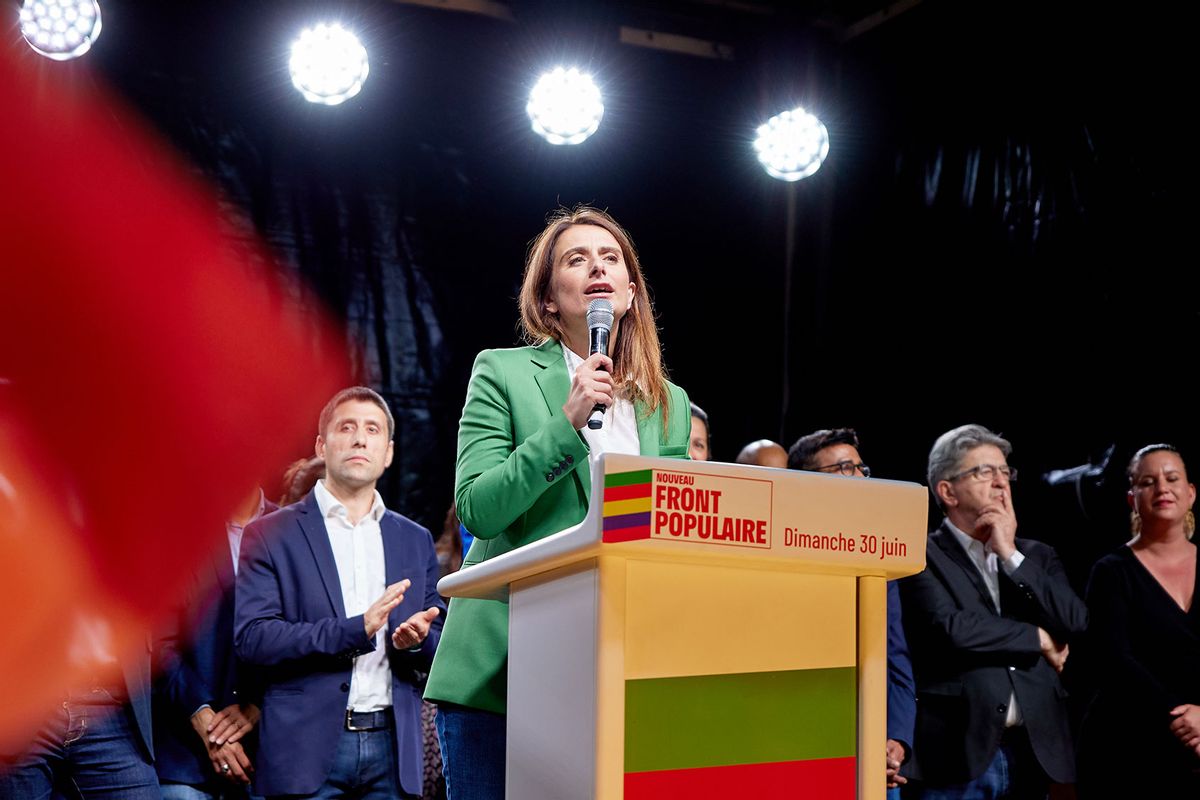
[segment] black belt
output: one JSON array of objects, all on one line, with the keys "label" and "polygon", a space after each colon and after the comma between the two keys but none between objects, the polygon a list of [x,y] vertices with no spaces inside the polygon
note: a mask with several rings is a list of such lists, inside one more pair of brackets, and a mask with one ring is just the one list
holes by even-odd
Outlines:
[{"label": "black belt", "polygon": [[387,709],[378,711],[362,712],[346,709],[345,729],[349,731],[374,731],[387,729],[393,726],[394,718],[391,709]]},{"label": "black belt", "polygon": [[1028,732],[1024,724],[1006,727],[1003,732],[1000,740],[1002,745],[1014,746],[1023,744],[1027,745],[1029,741]]}]

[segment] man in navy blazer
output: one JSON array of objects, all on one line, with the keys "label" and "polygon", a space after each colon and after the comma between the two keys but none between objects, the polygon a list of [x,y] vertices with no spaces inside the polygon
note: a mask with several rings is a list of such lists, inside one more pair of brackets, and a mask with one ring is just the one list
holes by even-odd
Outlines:
[{"label": "man in navy blazer", "polygon": [[246,526],[279,507],[265,499],[262,489],[255,489],[226,525],[226,542],[193,572],[183,601],[174,609],[155,642],[154,732],[157,770],[165,800],[193,800],[244,797],[252,767],[255,738],[251,733],[259,718],[260,692],[252,670],[239,662],[234,653],[234,583],[240,544]]},{"label": "man in navy blazer", "polygon": [[321,413],[315,453],[326,461],[326,476],[304,500],[249,525],[243,540],[236,584],[235,645],[239,658],[263,668],[264,689],[253,791],[264,796],[293,795],[321,798],[417,798],[422,790],[422,748],[419,681],[430,665],[440,634],[445,606],[436,591],[438,564],[430,532],[384,507],[374,485],[393,457],[394,420],[383,398],[363,386],[339,391]]},{"label": "man in navy blazer", "polygon": [[[899,786],[907,782],[900,774],[900,767],[911,757],[916,711],[915,684],[907,641],[902,623],[902,611],[898,585],[895,580],[887,583],[887,670],[886,776],[889,800],[899,798]],[[857,432],[848,427],[829,430],[819,430],[799,438],[788,450],[788,468],[854,477],[870,477],[870,469],[861,461]]]}]

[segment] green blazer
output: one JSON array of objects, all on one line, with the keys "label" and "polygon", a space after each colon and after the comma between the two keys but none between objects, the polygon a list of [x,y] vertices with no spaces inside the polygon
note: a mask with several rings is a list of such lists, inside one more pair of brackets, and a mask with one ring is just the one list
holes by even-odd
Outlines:
[{"label": "green blazer", "polygon": [[[590,498],[589,447],[562,412],[570,386],[561,346],[553,339],[539,346],[484,351],[475,360],[459,430],[455,494],[459,519],[476,538],[462,564],[470,566],[575,525],[585,517]],[[425,698],[500,713],[506,710],[508,603],[504,601],[453,598],[426,688]],[[687,458],[690,423],[689,401],[683,389],[669,383],[669,430],[663,432],[662,409],[650,415],[640,402],[635,407],[641,455]]]}]

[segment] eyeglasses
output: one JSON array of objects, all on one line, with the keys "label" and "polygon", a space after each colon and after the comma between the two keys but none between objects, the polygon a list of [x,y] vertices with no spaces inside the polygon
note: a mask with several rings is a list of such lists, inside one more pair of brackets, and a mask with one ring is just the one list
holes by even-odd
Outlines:
[{"label": "eyeglasses", "polygon": [[1009,483],[1017,481],[1017,470],[1006,465],[981,464],[949,477],[945,480],[952,482],[968,477],[975,482],[988,482],[993,481],[997,474],[1004,477]]},{"label": "eyeglasses", "polygon": [[847,460],[843,460],[835,463],[816,467],[815,471],[830,473],[839,473],[844,476],[853,476],[858,473],[865,477],[870,477],[871,472],[869,467],[863,463],[857,463]]}]

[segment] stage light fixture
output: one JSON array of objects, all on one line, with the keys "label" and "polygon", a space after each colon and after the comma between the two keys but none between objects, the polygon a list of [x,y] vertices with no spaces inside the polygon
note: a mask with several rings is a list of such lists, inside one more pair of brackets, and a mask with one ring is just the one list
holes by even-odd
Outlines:
[{"label": "stage light fixture", "polygon": [[576,68],[566,69],[560,67],[542,75],[533,88],[526,109],[532,123],[533,130],[553,145],[572,145],[581,143],[595,133],[603,116],[604,108],[600,91],[590,75],[582,73]]},{"label": "stage light fixture", "polygon": [[326,105],[337,105],[358,94],[369,72],[369,65],[366,51],[355,35],[336,24],[320,24],[303,31],[292,46],[289,68],[293,84],[309,102]]},{"label": "stage light fixture", "polygon": [[89,50],[102,30],[100,8],[96,0],[25,0],[19,13],[19,22],[22,34],[30,47],[38,53],[53,60],[64,61],[84,55]]},{"label": "stage light fixture", "polygon": [[757,136],[753,145],[759,161],[770,176],[791,182],[810,176],[818,170],[828,154],[829,140],[827,129],[816,117],[800,106],[772,117],[757,129]]}]

